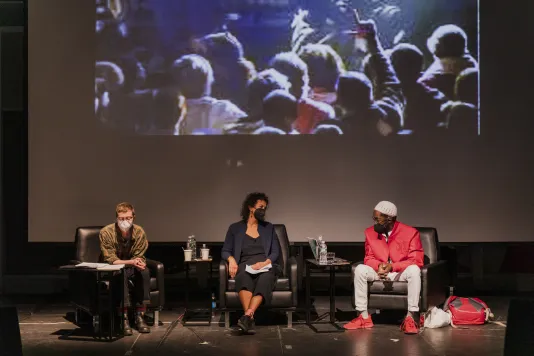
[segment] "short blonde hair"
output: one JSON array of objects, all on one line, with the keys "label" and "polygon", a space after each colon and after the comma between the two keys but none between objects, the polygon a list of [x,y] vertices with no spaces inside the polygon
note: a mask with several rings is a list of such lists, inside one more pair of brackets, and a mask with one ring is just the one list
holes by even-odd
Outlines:
[{"label": "short blonde hair", "polygon": [[121,213],[125,213],[129,211],[132,211],[133,216],[135,216],[135,211],[133,205],[127,202],[121,202],[123,203],[119,203],[116,207],[116,216],[118,216],[120,212]]}]

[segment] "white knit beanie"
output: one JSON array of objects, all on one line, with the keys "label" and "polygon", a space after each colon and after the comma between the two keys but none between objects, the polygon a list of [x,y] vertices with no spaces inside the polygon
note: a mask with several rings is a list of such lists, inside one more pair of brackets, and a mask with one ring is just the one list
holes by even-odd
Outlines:
[{"label": "white knit beanie", "polygon": [[374,210],[391,217],[396,217],[397,215],[397,207],[392,203],[388,201],[382,201],[377,204],[377,205]]}]

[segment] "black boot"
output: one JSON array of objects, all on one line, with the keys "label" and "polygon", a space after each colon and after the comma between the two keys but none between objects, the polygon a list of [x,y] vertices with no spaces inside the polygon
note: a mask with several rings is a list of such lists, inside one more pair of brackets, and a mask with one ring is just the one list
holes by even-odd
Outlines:
[{"label": "black boot", "polygon": [[255,321],[253,317],[249,317],[249,328],[248,333],[250,334],[254,334],[256,333],[255,326]]},{"label": "black boot", "polygon": [[238,326],[242,329],[243,333],[248,334],[254,334],[255,332],[255,325],[254,321],[251,317],[247,315],[243,315],[239,320],[238,322]]},{"label": "black boot", "polygon": [[244,315],[238,320],[238,326],[245,334],[248,333],[248,316]]},{"label": "black boot", "polygon": [[129,322],[128,317],[129,316],[125,315],[123,321],[123,332],[124,336],[129,336],[133,335],[133,332]]},{"label": "black boot", "polygon": [[148,325],[146,323],[142,314],[138,313],[136,317],[136,324],[137,330],[141,333],[150,333],[150,329]]}]

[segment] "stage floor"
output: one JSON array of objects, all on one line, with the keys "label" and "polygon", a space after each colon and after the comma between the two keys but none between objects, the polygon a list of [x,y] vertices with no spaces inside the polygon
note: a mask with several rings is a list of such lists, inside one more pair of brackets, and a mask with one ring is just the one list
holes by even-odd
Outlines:
[{"label": "stage floor", "polygon": [[[185,327],[177,321],[181,314],[181,309],[166,310],[161,313],[162,326],[153,329],[150,334],[140,334],[134,331],[134,335],[111,342],[97,341],[68,320],[65,315],[73,310],[65,303],[44,302],[29,304],[14,300],[18,307],[24,356],[69,355],[127,355],[132,356],[153,355],[244,355],[248,356],[263,355],[352,355],[439,356],[446,355],[463,356],[501,356],[503,352],[509,299],[500,297],[481,297],[493,310],[497,322],[482,326],[459,328],[425,329],[420,335],[408,336],[400,332],[398,322],[402,315],[383,312],[374,316],[375,328],[370,330],[347,331],[340,333],[315,333],[303,324],[304,314],[296,313],[293,329],[287,329],[285,316],[274,313],[268,313],[257,316],[257,335],[245,336],[224,328],[223,319],[217,314],[211,327]],[[336,301],[339,312],[338,317],[346,323],[354,316],[350,307],[350,297],[338,297]],[[317,314],[326,312],[328,305],[328,297],[316,297]],[[232,321],[235,326],[237,314]],[[321,330],[329,330],[325,325]]]}]

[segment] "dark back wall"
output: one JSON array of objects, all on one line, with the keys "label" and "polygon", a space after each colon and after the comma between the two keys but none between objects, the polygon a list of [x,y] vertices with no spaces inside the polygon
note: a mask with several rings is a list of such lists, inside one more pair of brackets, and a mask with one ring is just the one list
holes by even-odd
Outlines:
[{"label": "dark back wall", "polygon": [[[26,74],[24,36],[13,29],[24,25],[23,1],[0,1],[0,26],[9,29],[2,32],[2,43],[0,57],[2,64],[1,69],[2,137],[2,190],[3,222],[1,238],[6,251],[0,258],[0,262],[5,268],[5,273],[11,275],[56,273],[56,267],[65,263],[74,256],[74,244],[42,243],[28,243],[27,238],[27,183],[28,179],[27,154]],[[442,256],[450,261],[452,270],[458,271],[459,276],[471,276],[475,280],[481,276],[489,276],[534,273],[534,264],[528,262],[534,254],[534,244],[527,243],[517,244],[496,243],[486,244],[447,244],[442,247]],[[517,92],[513,95],[505,95],[503,88],[501,100],[503,106],[509,107],[510,121],[520,133],[531,132],[532,121],[524,120],[531,116],[528,107],[523,108],[521,104],[526,104],[521,93]],[[165,263],[167,273],[174,273],[183,269],[180,244],[151,244],[148,254],[152,258],[160,260]],[[497,30],[510,33],[510,41],[498,46],[510,46],[499,50],[495,48],[488,50],[496,55],[514,52],[518,59],[522,56],[518,51],[524,46],[521,36],[528,37],[526,22],[511,22]],[[357,261],[363,258],[363,244],[330,244],[329,249],[344,257]],[[513,61],[507,60],[502,64],[513,78],[517,81],[530,77],[526,72],[530,70],[524,61],[518,61],[517,67],[505,66]],[[514,12],[507,18],[518,19],[515,10],[500,7],[500,19],[504,18],[502,11]],[[309,257],[309,250],[305,247],[297,247],[293,250],[304,257]],[[491,5],[488,1],[483,9],[487,16],[491,16]],[[211,245],[213,254],[217,258],[221,245]],[[489,29],[483,25],[483,32],[490,36]],[[530,166],[531,156],[525,164]],[[95,222],[95,224],[102,224],[107,222]],[[521,140],[521,134],[516,138]],[[523,131],[526,126],[529,130]]]}]

